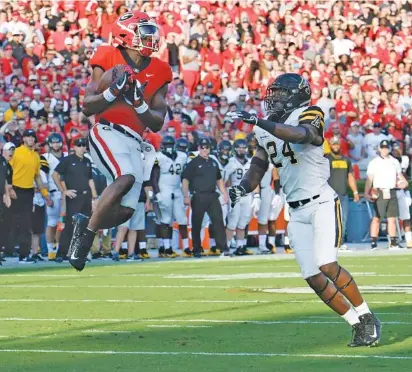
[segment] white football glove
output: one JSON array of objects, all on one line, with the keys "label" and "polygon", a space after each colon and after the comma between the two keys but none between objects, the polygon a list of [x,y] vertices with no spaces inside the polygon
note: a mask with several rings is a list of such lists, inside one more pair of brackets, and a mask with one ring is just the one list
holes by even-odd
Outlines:
[{"label": "white football glove", "polygon": [[251,207],[252,207],[252,212],[254,217],[256,218],[261,205],[261,199],[259,194],[255,194],[253,199]]}]

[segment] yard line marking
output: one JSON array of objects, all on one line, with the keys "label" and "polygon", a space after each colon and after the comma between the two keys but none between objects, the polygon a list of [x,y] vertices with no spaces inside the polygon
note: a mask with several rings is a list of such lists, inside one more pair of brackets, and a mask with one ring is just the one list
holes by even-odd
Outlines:
[{"label": "yard line marking", "polygon": [[188,325],[184,326],[180,325],[149,325],[146,327],[151,328],[211,328],[211,326],[199,325]]},{"label": "yard line marking", "polygon": [[124,299],[126,300],[106,299],[68,299],[70,300],[62,299],[0,299],[0,302],[30,302],[58,302],[91,303],[149,303],[271,303],[277,301],[261,300],[178,300],[174,301],[160,300],[132,300]]},{"label": "yard line marking", "polygon": [[168,356],[209,356],[214,357],[218,356],[225,357],[285,357],[308,358],[323,358],[330,359],[334,358],[351,359],[375,359],[398,360],[412,360],[412,356],[382,355],[364,355],[342,354],[306,354],[284,353],[264,353],[242,352],[222,352],[180,351],[174,352],[170,351],[124,351],[102,350],[67,350],[45,349],[0,349],[0,352],[7,353],[53,353],[76,354],[116,355],[145,355]]},{"label": "yard line marking", "polygon": [[130,331],[118,330],[97,330],[91,329],[89,330],[82,330],[82,333],[120,333],[129,334],[134,333]]},{"label": "yard line marking", "polygon": [[[343,321],[313,321],[309,319],[305,320],[283,321],[269,321],[247,320],[234,320],[202,319],[143,319],[111,318],[107,319],[99,318],[91,319],[93,318],[32,318],[10,317],[1,317],[0,321],[55,321],[60,322],[64,321],[81,322],[124,322],[147,323],[200,323],[223,324],[227,323],[230,324],[243,324],[264,325],[287,324],[347,324]],[[412,322],[390,321],[380,322],[384,324],[401,325],[412,325]]]}]

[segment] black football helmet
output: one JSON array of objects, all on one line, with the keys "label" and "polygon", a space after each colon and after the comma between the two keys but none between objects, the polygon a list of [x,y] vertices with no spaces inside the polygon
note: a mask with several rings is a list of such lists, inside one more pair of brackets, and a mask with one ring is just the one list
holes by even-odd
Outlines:
[{"label": "black football helmet", "polygon": [[222,140],[218,145],[218,149],[217,154],[219,158],[220,161],[225,164],[228,162],[232,148],[230,141],[226,140]]},{"label": "black football helmet", "polygon": [[171,156],[172,155],[175,153],[175,139],[171,136],[165,136],[162,141],[161,146],[161,150],[163,154]]},{"label": "black football helmet", "polygon": [[187,139],[183,137],[180,138],[176,140],[175,149],[176,151],[180,151],[186,153],[187,153],[189,145],[189,143]]},{"label": "black football helmet", "polygon": [[62,136],[58,133],[51,133],[47,138],[47,144],[55,151],[59,151],[63,146],[63,140]]},{"label": "black football helmet", "polygon": [[237,139],[234,143],[233,147],[236,155],[239,159],[244,159],[246,155],[247,149],[247,141],[244,139]]},{"label": "black football helmet", "polygon": [[268,87],[264,99],[265,109],[267,113],[272,120],[278,120],[283,122],[287,119],[291,112],[300,107],[306,106],[310,104],[311,96],[311,89],[308,81],[298,74],[292,73],[286,73],[277,77],[275,81],[270,85]]}]

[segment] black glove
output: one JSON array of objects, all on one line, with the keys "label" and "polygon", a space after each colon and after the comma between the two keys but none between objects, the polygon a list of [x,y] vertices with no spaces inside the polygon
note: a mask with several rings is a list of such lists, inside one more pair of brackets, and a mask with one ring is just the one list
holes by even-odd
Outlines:
[{"label": "black glove", "polygon": [[233,112],[230,112],[226,114],[226,115],[235,120],[239,119],[246,123],[254,125],[257,125],[258,119],[258,118],[255,114],[251,114],[245,111],[237,111]]},{"label": "black glove", "polygon": [[246,195],[246,191],[243,186],[238,185],[229,188],[229,197],[231,201],[231,207],[232,209],[235,205],[241,198],[242,197]]},{"label": "black glove", "polygon": [[130,90],[131,84],[133,83],[133,79],[129,71],[126,71],[112,83],[109,89],[113,96],[117,97],[124,93],[128,90]]},{"label": "black glove", "polygon": [[130,89],[123,94],[124,98],[127,103],[131,105],[137,110],[141,109],[145,104],[144,97],[144,90],[148,82],[146,82],[142,85],[139,80],[135,80],[132,85]]}]

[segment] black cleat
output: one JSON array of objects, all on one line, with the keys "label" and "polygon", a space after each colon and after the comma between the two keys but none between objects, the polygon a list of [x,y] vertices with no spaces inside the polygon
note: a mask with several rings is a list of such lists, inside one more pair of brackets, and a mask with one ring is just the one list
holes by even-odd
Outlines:
[{"label": "black cleat", "polygon": [[365,332],[364,325],[361,323],[356,323],[356,324],[352,326],[352,339],[350,343],[346,346],[352,347],[356,347],[367,346],[367,344],[365,341]]},{"label": "black cleat", "polygon": [[367,313],[367,314],[360,316],[359,319],[364,328],[364,339],[368,347],[369,346],[374,346],[378,344],[380,340],[381,328],[381,324],[380,322],[373,313]]},{"label": "black cleat", "polygon": [[89,221],[88,217],[80,213],[78,213],[73,216],[73,235],[70,243],[68,255],[69,257],[69,261],[72,267],[79,271],[83,270],[87,261],[88,261],[87,256],[94,241],[90,235],[94,235],[91,231],[87,231],[87,226]]},{"label": "black cleat", "polygon": [[202,250],[200,249],[194,249],[193,252],[193,257],[196,258],[201,258],[203,254],[202,255]]}]

